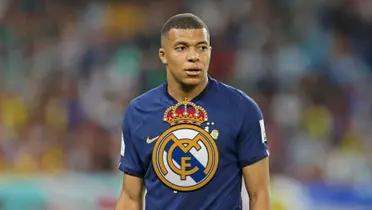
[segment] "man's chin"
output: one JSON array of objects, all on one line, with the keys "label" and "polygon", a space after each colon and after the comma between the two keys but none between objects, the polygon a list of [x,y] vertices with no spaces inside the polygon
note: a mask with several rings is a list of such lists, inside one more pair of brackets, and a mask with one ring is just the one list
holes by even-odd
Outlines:
[{"label": "man's chin", "polygon": [[183,81],[183,85],[193,87],[193,86],[197,86],[203,83],[204,81],[204,79],[200,77],[187,77],[189,78],[185,78]]}]

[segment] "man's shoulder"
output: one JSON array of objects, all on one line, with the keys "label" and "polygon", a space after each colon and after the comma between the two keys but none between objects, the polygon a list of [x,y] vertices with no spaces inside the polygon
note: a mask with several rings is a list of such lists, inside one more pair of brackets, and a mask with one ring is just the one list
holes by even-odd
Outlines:
[{"label": "man's shoulder", "polygon": [[217,88],[224,98],[228,99],[235,103],[244,104],[248,104],[255,105],[256,103],[253,98],[252,98],[243,91],[242,90],[217,80],[215,80]]},{"label": "man's shoulder", "polygon": [[226,84],[222,82],[217,82],[217,86],[221,94],[219,97],[223,98],[229,105],[229,107],[233,107],[234,111],[241,114],[239,116],[251,118],[253,119],[262,118],[262,113],[260,108],[254,99],[248,95],[243,91],[242,90],[232,86]]},{"label": "man's shoulder", "polygon": [[135,118],[138,118],[144,114],[142,113],[149,113],[154,110],[158,110],[162,103],[161,102],[163,94],[163,85],[160,85],[156,87],[147,91],[131,100],[126,108],[125,114],[131,116]]},{"label": "man's shoulder", "polygon": [[242,90],[219,81],[216,81],[216,86],[219,93],[220,94],[216,97],[223,98],[228,107],[234,107],[233,110],[238,113],[240,113],[243,117],[243,112],[245,116],[250,116],[260,117],[262,113],[261,114],[261,110],[255,100],[244,92]]},{"label": "man's shoulder", "polygon": [[163,94],[163,85],[160,85],[156,87],[147,91],[131,100],[129,104],[129,106],[137,106],[150,105],[155,103],[160,100],[160,99]]}]

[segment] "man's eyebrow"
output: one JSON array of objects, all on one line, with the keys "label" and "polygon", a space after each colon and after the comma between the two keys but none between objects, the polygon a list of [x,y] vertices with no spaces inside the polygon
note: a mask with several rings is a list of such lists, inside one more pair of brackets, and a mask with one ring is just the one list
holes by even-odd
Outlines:
[{"label": "man's eyebrow", "polygon": [[176,41],[174,45],[176,46],[177,45],[189,45],[189,43],[182,41],[178,41],[177,42]]},{"label": "man's eyebrow", "polygon": [[[183,41],[178,41],[174,43],[175,47],[177,45],[186,45],[186,46],[190,45],[190,43]],[[201,42],[197,42],[195,45],[205,44],[208,45],[208,42],[206,41],[199,41]]]},{"label": "man's eyebrow", "polygon": [[206,41],[201,41],[196,44],[197,45],[204,44],[208,45],[208,42]]}]

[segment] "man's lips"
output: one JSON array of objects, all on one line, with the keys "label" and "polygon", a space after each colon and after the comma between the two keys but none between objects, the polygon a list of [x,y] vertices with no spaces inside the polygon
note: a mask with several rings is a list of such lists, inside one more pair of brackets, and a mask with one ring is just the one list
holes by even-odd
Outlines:
[{"label": "man's lips", "polygon": [[197,68],[187,68],[189,69],[185,69],[186,74],[189,76],[197,76],[201,74],[202,70],[203,69]]}]

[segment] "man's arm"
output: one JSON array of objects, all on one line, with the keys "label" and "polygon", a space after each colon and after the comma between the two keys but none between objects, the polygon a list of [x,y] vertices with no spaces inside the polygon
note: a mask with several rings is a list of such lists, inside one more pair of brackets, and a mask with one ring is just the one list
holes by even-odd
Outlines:
[{"label": "man's arm", "polygon": [[139,178],[140,177],[132,176],[124,173],[123,178],[122,190],[116,206],[115,210],[142,210],[143,186],[143,179]]},{"label": "man's arm", "polygon": [[270,193],[270,189],[269,166],[269,161],[267,157],[253,164],[243,167],[243,173],[245,184],[249,198],[249,202],[250,210],[271,210]]}]

